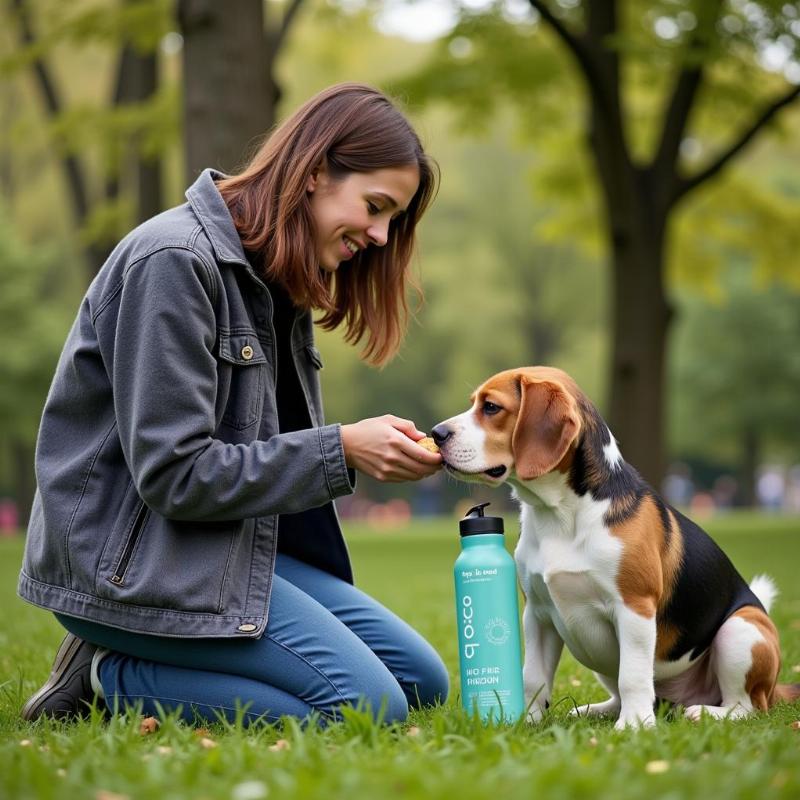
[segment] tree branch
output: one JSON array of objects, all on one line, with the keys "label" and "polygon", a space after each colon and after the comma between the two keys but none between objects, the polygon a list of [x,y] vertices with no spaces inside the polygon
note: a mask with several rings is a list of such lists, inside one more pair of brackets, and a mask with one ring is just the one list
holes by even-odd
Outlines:
[{"label": "tree branch", "polygon": [[677,181],[676,186],[672,199],[673,203],[722,170],[739,152],[743,150],[758,133],[781,109],[794,101],[800,94],[800,86],[794,86],[765,109],[762,113],[742,134],[735,142],[707,167],[694,175]]},{"label": "tree branch", "polygon": [[292,0],[283,17],[279,28],[274,34],[270,56],[270,63],[272,63],[280,49],[298,11],[304,0]]},{"label": "tree branch", "polygon": [[588,9],[590,31],[582,35],[578,35],[570,30],[558,17],[554,15],[544,0],[529,0],[530,4],[561,39],[577,60],[595,108],[605,114],[609,122],[621,131],[622,125],[619,118],[617,73],[615,64],[611,72],[607,70],[608,65],[604,48],[604,36],[615,32],[615,0],[608,0],[599,8],[600,0],[592,0],[595,5]]},{"label": "tree branch", "polygon": [[[79,225],[83,224],[88,216],[89,206],[86,190],[86,184],[81,164],[75,154],[64,154],[61,159],[72,198],[74,211]],[[62,112],[62,104],[58,92],[47,65],[41,56],[37,56],[33,63],[33,69],[43,97],[48,115],[53,118]],[[20,37],[23,46],[32,47],[37,41],[32,29],[28,7],[24,0],[12,0],[12,7],[16,11],[19,23]]]},{"label": "tree branch", "polygon": [[683,68],[676,83],[665,114],[663,129],[658,149],[652,163],[652,168],[663,176],[664,171],[674,168],[675,164],[695,97],[703,79],[703,71],[701,67]]},{"label": "tree branch", "polygon": [[530,5],[538,12],[541,17],[553,30],[573,54],[579,63],[587,79],[593,74],[593,66],[587,49],[581,39],[571,31],[567,27],[550,9],[545,0],[529,0]]},{"label": "tree branch", "polygon": [[721,0],[715,0],[704,5],[695,30],[685,48],[685,60],[666,108],[661,138],[650,168],[654,174],[657,185],[667,188],[667,195],[671,194],[671,187],[676,178],[677,161],[681,145],[696,96],[705,76],[703,59],[702,57],[709,44],[709,35],[715,29],[722,5]]}]

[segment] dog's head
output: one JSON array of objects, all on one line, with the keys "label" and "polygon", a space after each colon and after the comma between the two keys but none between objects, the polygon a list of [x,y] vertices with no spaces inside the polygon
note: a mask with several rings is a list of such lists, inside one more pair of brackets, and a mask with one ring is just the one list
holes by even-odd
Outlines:
[{"label": "dog's head", "polygon": [[512,477],[526,482],[557,469],[566,471],[573,448],[580,435],[582,419],[579,408],[580,393],[574,381],[563,371],[548,367],[526,367],[498,373],[481,385],[471,397],[472,405],[466,412],[437,424],[431,433],[442,454],[446,468],[459,479],[498,485]]}]

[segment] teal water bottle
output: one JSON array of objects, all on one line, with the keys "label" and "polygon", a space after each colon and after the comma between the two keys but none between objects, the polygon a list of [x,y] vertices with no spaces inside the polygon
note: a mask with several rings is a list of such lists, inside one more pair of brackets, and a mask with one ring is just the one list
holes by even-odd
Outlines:
[{"label": "teal water bottle", "polygon": [[514,560],[505,548],[503,518],[484,516],[485,503],[471,509],[459,523],[462,550],[454,565],[462,704],[468,712],[477,711],[482,719],[513,722],[523,715],[525,709],[522,675],[517,580]]}]

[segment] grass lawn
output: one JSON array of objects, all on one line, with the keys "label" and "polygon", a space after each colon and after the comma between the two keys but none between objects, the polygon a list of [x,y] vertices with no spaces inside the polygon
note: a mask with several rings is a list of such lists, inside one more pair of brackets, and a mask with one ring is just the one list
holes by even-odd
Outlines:
[{"label": "grass lawn", "polygon": [[[88,798],[95,800],[165,798],[255,800],[262,798],[403,798],[463,800],[474,798],[676,798],[800,798],[800,732],[790,725],[800,718],[800,706],[783,705],[749,720],[691,723],[679,717],[661,719],[654,730],[614,732],[612,720],[575,720],[567,716],[571,703],[605,699],[590,673],[565,652],[557,674],[553,709],[541,725],[510,728],[484,727],[459,710],[455,617],[451,569],[458,550],[457,522],[449,519],[417,522],[400,532],[383,533],[352,525],[347,529],[358,584],[405,618],[435,645],[449,666],[453,690],[446,706],[414,713],[406,725],[380,729],[358,711],[324,731],[302,730],[293,722],[251,730],[219,725],[200,733],[168,717],[152,735],[140,735],[140,721],[133,713],[105,722],[98,718],[75,724],[20,722],[19,707],[47,676],[62,631],[50,615],[20,601],[14,594],[23,540],[0,540],[0,798]],[[781,633],[784,662],[781,682],[800,681],[800,519],[737,513],[705,524],[748,580],[757,572],[771,573],[782,591],[772,615]]]}]

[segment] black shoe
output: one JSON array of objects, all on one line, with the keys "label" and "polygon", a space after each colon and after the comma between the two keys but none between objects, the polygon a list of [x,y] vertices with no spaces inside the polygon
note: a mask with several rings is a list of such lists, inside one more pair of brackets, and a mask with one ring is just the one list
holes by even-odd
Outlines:
[{"label": "black shoe", "polygon": [[[96,697],[91,685],[91,667],[92,659],[97,647],[71,634],[67,634],[57,652],[52,670],[47,681],[26,703],[21,712],[24,720],[33,721],[44,715],[57,719],[64,719],[88,715],[89,709]],[[103,704],[99,698],[98,703]]]}]

